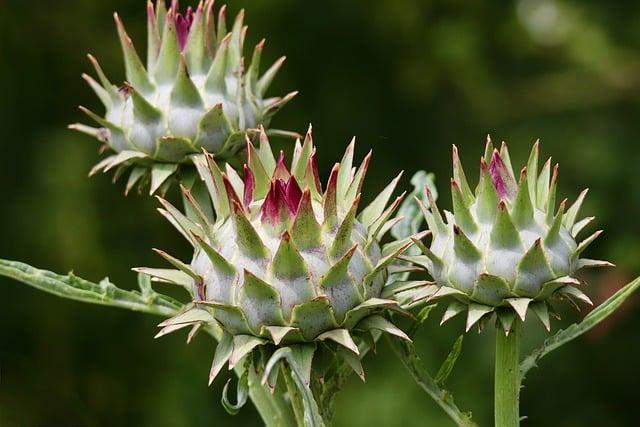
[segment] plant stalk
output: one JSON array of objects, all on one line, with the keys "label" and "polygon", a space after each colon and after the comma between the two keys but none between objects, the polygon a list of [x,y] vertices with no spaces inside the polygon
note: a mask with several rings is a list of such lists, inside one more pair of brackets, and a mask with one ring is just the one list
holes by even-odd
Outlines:
[{"label": "plant stalk", "polygon": [[297,425],[301,426],[305,424],[304,404],[298,388],[292,376],[293,374],[289,368],[284,366],[281,368],[290,402],[293,409],[293,411]]},{"label": "plant stalk", "polygon": [[250,372],[249,377],[249,396],[260,415],[266,427],[295,427],[298,423],[292,407],[284,398],[283,394],[278,391],[274,394],[270,394],[266,387],[260,383],[260,379],[255,372]]},{"label": "plant stalk", "polygon": [[495,395],[495,427],[519,427],[519,395],[520,383],[519,356],[520,334],[522,326],[520,321],[516,319],[508,336],[501,327],[496,328],[495,381],[494,387]]}]

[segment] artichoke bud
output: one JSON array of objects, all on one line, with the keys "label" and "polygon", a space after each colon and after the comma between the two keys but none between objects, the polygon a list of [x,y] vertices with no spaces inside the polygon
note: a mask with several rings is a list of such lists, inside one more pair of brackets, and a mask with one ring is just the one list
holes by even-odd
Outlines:
[{"label": "artichoke bud", "polygon": [[295,96],[295,91],[283,97],[266,98],[265,94],[284,61],[283,56],[260,76],[260,61],[265,42],[261,41],[255,48],[250,62],[245,63],[243,48],[247,28],[244,24],[244,10],[238,14],[230,31],[226,27],[225,6],[221,7],[216,17],[212,0],[201,2],[195,10],[190,7],[182,13],[176,0],[167,11],[163,0],[148,3],[148,53],[144,66],[117,13],[115,19],[124,57],[127,81],[120,87],[113,86],[94,57],[88,55],[99,79],[82,75],[107,109],[103,117],[82,106],[82,111],[97,123],[97,127],[75,124],[69,127],[96,137],[115,153],[96,165],[90,174],[117,168],[116,178],[133,165],[127,188],[151,183],[151,194],[162,188],[179,169],[179,165],[191,162],[190,156],[206,150],[215,155],[217,160],[241,164],[243,160],[245,134],[256,135],[260,126],[268,127],[274,114]]},{"label": "artichoke bud", "polygon": [[[310,128],[303,142],[297,141],[290,167],[282,153],[276,159],[265,134],[261,132],[259,148],[247,139],[247,159],[242,178],[231,168],[223,172],[210,154],[200,155],[194,161],[201,179],[207,185],[216,220],[205,215],[208,207],[198,206],[185,190],[201,220],[192,220],[161,198],[162,212],[193,245],[195,252],[189,265],[160,252],[176,269],[138,269],[154,279],[185,286],[193,301],[183,313],[161,324],[160,336],[187,326],[198,328],[203,324],[215,322],[221,326],[230,345],[219,344],[211,374],[211,381],[227,361],[232,367],[258,347],[304,349],[331,348],[362,376],[358,343],[369,338],[374,329],[409,339],[383,315],[391,310],[402,312],[396,300],[383,297],[383,288],[389,276],[389,265],[413,243],[411,238],[382,245],[380,240],[394,221],[392,217],[402,198],[387,206],[398,179],[394,180],[368,207],[359,212],[361,187],[369,164],[370,154],[358,169],[352,168],[354,145],[349,146],[341,162],[335,165],[324,189],[319,179],[315,149]],[[271,381],[270,373],[265,373],[265,381]]]},{"label": "artichoke bud", "polygon": [[549,313],[551,308],[549,300],[559,297],[573,302],[580,301],[591,305],[589,298],[579,289],[581,282],[573,276],[580,268],[610,266],[608,262],[581,258],[583,251],[601,234],[600,230],[578,243],[578,235],[594,218],[577,219],[587,191],[582,192],[572,206],[567,208],[567,200],[562,201],[556,211],[557,164],[552,170],[550,158],[538,171],[539,142],[535,143],[527,164],[517,177],[514,173],[506,144],[497,151],[488,138],[484,157],[481,158],[479,182],[474,192],[470,188],[459,158],[457,148],[453,146],[453,177],[451,181],[453,212],[440,213],[431,195],[427,194],[430,207],[420,204],[432,236],[431,244],[427,246],[418,241],[422,255],[408,257],[411,261],[427,269],[436,283],[429,291],[411,295],[413,304],[452,295],[454,301],[445,312],[442,323],[467,310],[467,330],[481,320],[480,326],[496,312],[500,324],[508,333],[516,316],[524,321],[529,308],[537,315],[546,328],[550,330]]}]

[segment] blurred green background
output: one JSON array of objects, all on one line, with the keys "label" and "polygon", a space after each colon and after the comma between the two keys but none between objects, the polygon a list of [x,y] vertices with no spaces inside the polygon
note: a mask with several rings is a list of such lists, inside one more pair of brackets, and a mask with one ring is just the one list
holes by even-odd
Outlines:
[{"label": "blurred green background", "polygon": [[[607,258],[619,265],[616,270],[591,276],[589,294],[600,302],[640,271],[640,179],[638,134],[640,130],[640,2],[621,2],[534,0],[505,1],[351,0],[229,0],[231,13],[247,7],[250,45],[267,35],[267,60],[286,54],[290,58],[270,92],[274,95],[299,88],[301,95],[275,118],[274,126],[304,131],[312,120],[324,178],[353,134],[358,136],[360,157],[373,147],[374,157],[364,194],[369,198],[401,169],[407,170],[403,185],[420,168],[435,172],[440,189],[446,190],[450,172],[450,145],[456,143],[471,174],[475,176],[486,133],[509,142],[515,164],[523,164],[534,139],[542,139],[542,153],[560,162],[560,193],[572,200],[583,187],[592,188],[583,212],[597,215],[597,225],[607,232],[590,250],[590,257]],[[94,53],[115,82],[123,79],[121,55],[111,15],[117,9],[141,51],[145,43],[145,1],[137,0],[86,1],[2,0],[0,4],[0,195],[0,257],[19,260],[58,272],[73,271],[95,281],[107,275],[123,288],[136,286],[132,266],[163,264],[149,249],[158,246],[188,258],[188,247],[154,210],[157,204],[147,196],[122,196],[123,184],[111,185],[109,176],[87,179],[88,170],[98,159],[96,141],[66,130],[64,125],[81,119],[76,104],[101,108],[79,74],[91,69],[83,54]],[[57,299],[6,279],[0,279],[0,426],[63,425],[116,426],[164,426],[259,425],[257,414],[249,405],[235,418],[225,414],[219,402],[223,378],[208,389],[206,380],[214,346],[204,335],[187,347],[180,333],[154,342],[157,318]],[[531,426],[624,426],[639,425],[640,319],[633,301],[600,328],[542,361],[540,368],[531,372],[522,393],[522,412]],[[384,344],[376,356],[366,358],[367,384],[352,378],[336,402],[336,426],[449,426],[447,418],[415,385]],[[462,408],[472,410],[480,425],[491,425],[493,334],[489,331],[466,337],[463,353],[449,384]],[[433,316],[416,340],[427,365],[434,371],[464,327],[460,318],[441,328]],[[526,348],[544,340],[542,326],[531,323]],[[555,329],[583,316],[568,310]],[[445,196],[441,202],[447,208],[452,202]]]}]

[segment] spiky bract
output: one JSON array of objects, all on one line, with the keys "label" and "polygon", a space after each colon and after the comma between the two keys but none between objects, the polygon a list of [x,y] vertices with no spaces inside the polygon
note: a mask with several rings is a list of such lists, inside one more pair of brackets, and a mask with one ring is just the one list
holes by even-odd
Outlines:
[{"label": "spiky bract", "polygon": [[[370,338],[371,329],[381,330],[406,338],[405,334],[380,314],[387,310],[401,311],[396,301],[381,297],[390,263],[413,243],[410,238],[381,246],[379,240],[397,220],[391,218],[401,200],[402,195],[387,207],[399,177],[394,180],[372,203],[358,214],[361,187],[369,164],[370,154],[357,170],[352,169],[354,150],[353,142],[348,148],[341,163],[335,165],[323,191],[318,175],[315,152],[310,129],[303,143],[297,142],[290,169],[286,164],[283,154],[275,159],[265,134],[261,133],[259,149],[247,140],[248,159],[242,179],[231,167],[222,172],[210,154],[194,160],[201,178],[208,187],[217,219],[213,222],[205,212],[210,208],[193,203],[192,208],[199,215],[200,221],[192,221],[164,200],[162,211],[195,247],[195,254],[189,266],[161,252],[178,270],[140,269],[154,278],[186,286],[195,301],[186,312],[163,323],[161,335],[183,327],[218,321],[233,345],[218,347],[212,372],[212,379],[227,359],[232,367],[255,347],[262,345],[315,347],[318,342],[330,343],[360,375],[357,340]],[[187,191],[187,199],[193,201]]]},{"label": "spiky bract", "polygon": [[481,158],[479,183],[474,193],[470,188],[458,156],[457,148],[453,146],[453,176],[451,183],[454,213],[445,212],[444,219],[431,195],[427,194],[430,204],[428,208],[420,204],[432,235],[432,241],[429,247],[419,243],[424,255],[411,257],[412,261],[427,268],[436,283],[430,288],[411,296],[414,302],[446,296],[454,296],[455,300],[446,311],[443,322],[467,309],[467,330],[478,321],[488,319],[494,311],[507,333],[517,313],[523,321],[530,307],[549,330],[549,299],[558,297],[590,303],[589,298],[577,288],[581,283],[573,274],[583,267],[609,266],[608,262],[579,258],[584,250],[602,231],[597,231],[580,243],[576,243],[577,235],[594,219],[591,217],[578,221],[578,215],[587,191],[582,192],[573,205],[566,210],[567,201],[563,200],[556,212],[556,192],[558,166],[551,168],[551,158],[538,170],[539,143],[535,143],[526,167],[522,168],[518,181],[514,175],[506,143],[497,151],[488,139],[484,157]]},{"label": "spiky bract", "polygon": [[84,107],[80,108],[98,124],[98,128],[77,124],[70,127],[94,136],[116,152],[95,166],[92,173],[135,164],[139,167],[132,170],[127,189],[138,183],[147,183],[149,170],[154,170],[151,180],[152,194],[178,170],[179,164],[189,162],[189,156],[204,149],[216,155],[217,160],[242,164],[245,133],[257,132],[259,126],[267,127],[273,115],[296,95],[295,91],[281,98],[263,98],[285,58],[280,59],[260,77],[259,71],[264,39],[255,48],[250,65],[244,66],[243,47],[247,28],[243,24],[244,10],[237,15],[231,32],[227,33],[225,6],[219,8],[217,24],[212,0],[201,1],[196,10],[190,8],[182,15],[177,0],[172,1],[171,8],[167,11],[163,0],[159,0],[155,6],[148,1],[148,50],[145,68],[116,13],[115,18],[124,55],[127,82],[120,87],[114,86],[107,78],[96,60],[89,56],[99,78],[99,82],[87,75],[82,75],[98,96],[106,108],[106,115],[102,117]]}]

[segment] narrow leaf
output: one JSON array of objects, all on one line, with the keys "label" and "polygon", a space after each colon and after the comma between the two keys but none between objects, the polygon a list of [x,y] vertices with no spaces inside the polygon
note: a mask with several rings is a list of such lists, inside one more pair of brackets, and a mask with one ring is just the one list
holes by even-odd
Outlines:
[{"label": "narrow leaf", "polygon": [[123,290],[112,284],[106,279],[99,284],[87,281],[76,276],[71,273],[65,276],[42,270],[37,269],[26,264],[5,260],[0,260],[0,275],[16,280],[43,291],[57,296],[82,302],[128,309],[129,310],[168,317],[174,316],[181,310],[182,304],[171,298],[157,294],[153,294],[145,297],[140,292]]},{"label": "narrow leaf", "polygon": [[438,385],[425,369],[421,360],[417,353],[413,344],[389,336],[387,339],[393,350],[414,379],[418,386],[422,388],[451,418],[459,427],[474,427],[478,426],[471,420],[471,414],[462,412],[455,404],[452,394]]},{"label": "narrow leaf", "polygon": [[545,341],[543,345],[535,350],[527,357],[523,361],[520,366],[521,375],[523,378],[530,369],[537,366],[537,362],[548,354],[582,335],[590,330],[604,320],[622,305],[640,286],[640,278],[636,278],[635,280],[629,283],[592,311],[579,323],[573,324],[566,329],[560,331]]},{"label": "narrow leaf", "polygon": [[461,352],[464,335],[460,335],[454,344],[452,349],[438,371],[436,375],[434,380],[438,385],[443,386],[446,381],[450,375]]}]

